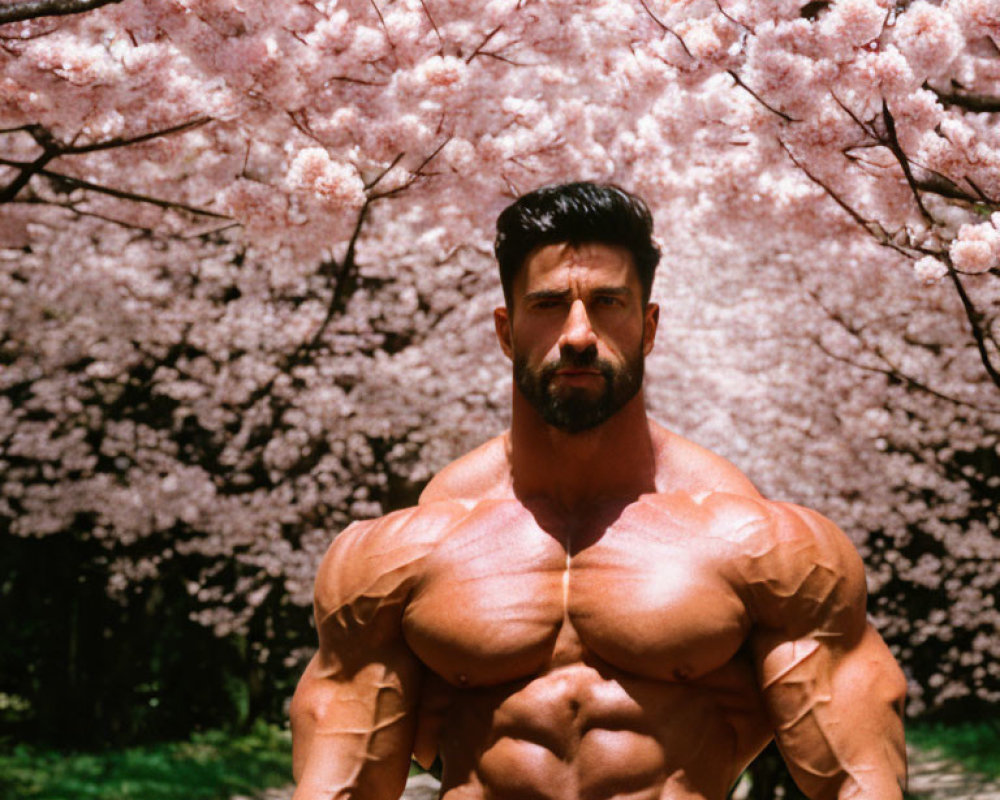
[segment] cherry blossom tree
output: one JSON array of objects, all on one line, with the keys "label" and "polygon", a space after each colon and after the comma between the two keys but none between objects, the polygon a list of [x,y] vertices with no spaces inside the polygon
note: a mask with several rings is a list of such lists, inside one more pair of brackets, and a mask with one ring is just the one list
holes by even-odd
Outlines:
[{"label": "cherry blossom tree", "polygon": [[653,415],[738,462],[768,493],[816,506],[847,528],[868,560],[875,618],[910,672],[916,710],[998,699],[996,496],[1000,389],[997,323],[1000,279],[1000,7],[995,0],[847,0],[534,2],[498,0],[472,6],[447,0],[357,0],[279,4],[160,0],[109,4],[84,13],[0,18],[0,199],[2,363],[0,406],[0,517],[9,536],[40,539],[73,533],[93,542],[110,595],[130,603],[171,579],[185,598],[176,606],[221,637],[245,637],[252,683],[294,672],[305,648],[312,569],[333,535],[349,521],[412,502],[433,471],[505,426],[510,379],[490,337],[489,312],[501,299],[489,254],[492,220],[515,195],[546,182],[582,178],[620,182],[651,202],[666,255],[656,290],[665,318],[649,371]]}]

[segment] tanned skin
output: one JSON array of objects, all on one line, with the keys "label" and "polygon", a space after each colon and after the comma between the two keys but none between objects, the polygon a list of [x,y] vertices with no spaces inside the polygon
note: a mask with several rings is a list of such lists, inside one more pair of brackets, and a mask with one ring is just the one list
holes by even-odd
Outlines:
[{"label": "tanned skin", "polygon": [[[394,800],[403,791],[411,754],[426,767],[440,754],[443,763],[442,796],[448,800],[722,800],[751,759],[775,737],[798,785],[813,799],[899,800],[906,767],[901,718],[905,681],[887,647],[866,621],[864,569],[854,547],[831,522],[804,508],[765,500],[731,464],[646,419],[641,390],[605,422],[578,434],[556,429],[515,388],[511,429],[448,467],[428,485],[418,506],[352,526],[335,539],[320,568],[315,591],[320,646],[294,694],[292,714],[296,799]],[[551,245],[533,251],[515,280],[512,307],[495,311],[497,335],[507,357],[520,356],[531,370],[591,347],[615,365],[648,354],[654,343],[659,309],[645,304],[630,254],[620,247]],[[600,392],[605,378],[593,371],[565,369],[555,376],[553,392]]]}]

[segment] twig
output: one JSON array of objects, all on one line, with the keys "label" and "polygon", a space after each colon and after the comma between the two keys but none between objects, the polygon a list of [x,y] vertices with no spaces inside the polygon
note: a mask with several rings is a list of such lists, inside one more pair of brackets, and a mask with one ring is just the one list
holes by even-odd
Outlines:
[{"label": "twig", "polygon": [[421,6],[431,25],[440,43],[443,45],[444,41],[433,17],[424,0],[420,0]]},{"label": "twig", "polygon": [[391,49],[395,50],[395,46],[390,35],[381,11],[375,0],[369,0],[377,15],[387,41],[389,44]]},{"label": "twig", "polygon": [[6,2],[0,5],[0,25],[43,17],[72,15],[92,10],[107,5],[122,2],[122,0],[17,0],[13,2]]},{"label": "twig", "polygon": [[865,219],[830,187],[822,180],[816,176],[801,162],[794,155],[785,143],[779,139],[779,144],[793,163],[799,169],[814,183],[822,189],[833,200],[862,228],[880,244],[908,257],[912,256],[907,250],[893,242],[886,231],[879,223]]},{"label": "twig", "polygon": [[405,154],[400,151],[394,158],[387,167],[383,170],[373,179],[367,183],[364,187],[366,191],[371,189],[380,182],[391,169],[396,166]]},{"label": "twig", "polygon": [[882,117],[886,127],[887,139],[884,143],[895,156],[903,171],[904,176],[923,218],[929,226],[933,226],[935,221],[924,205],[920,193],[919,188],[910,168],[909,161],[900,144],[896,132],[894,118],[889,110],[887,102],[883,98],[882,111]]},{"label": "twig", "polygon": [[649,17],[664,31],[674,36],[681,46],[686,55],[693,60],[696,60],[688,48],[682,37],[660,19],[649,7],[645,0],[639,0],[640,4],[646,12]]},{"label": "twig", "polygon": [[85,189],[121,199],[150,204],[164,209],[184,211],[194,214],[213,218],[230,220],[226,215],[178,202],[166,200],[92,183],[79,178],[45,169],[41,169],[36,173],[50,179],[67,183],[72,187]]},{"label": "twig", "polygon": [[[411,177],[400,186],[384,192],[371,194],[371,201],[392,197],[400,193],[411,186],[419,178],[424,176],[422,171],[440,152],[450,139],[450,136],[440,143],[411,173]],[[375,180],[376,184],[388,171],[388,169]],[[390,168],[402,157],[401,153],[390,167]]]},{"label": "twig", "polygon": [[489,42],[502,28],[502,24],[498,24],[495,28],[490,31],[469,56],[465,59],[465,63],[468,64],[478,55],[483,51],[483,49]]},{"label": "twig", "polygon": [[981,361],[987,374],[995,385],[1000,389],[1000,373],[993,364],[990,358],[984,334],[980,325],[983,315],[975,306],[968,294],[958,274],[949,259],[945,259],[950,279],[955,287],[961,301],[974,338]]},{"label": "twig", "polygon": [[[825,314],[827,318],[834,322],[854,338],[864,350],[874,355],[887,366],[881,367],[865,364],[843,355],[836,353],[824,345],[819,336],[810,337],[816,346],[829,357],[859,369],[888,376],[904,382],[912,388],[959,406],[983,410],[981,406],[942,392],[911,376],[898,367],[877,344],[869,344],[861,334],[868,323],[859,327],[844,318],[842,314],[825,303],[816,291],[805,286],[801,276],[796,269],[797,281],[802,289]],[[984,409],[992,413],[1000,411],[1000,407]]]},{"label": "twig", "polygon": [[201,117],[171,127],[143,134],[130,138],[118,138],[85,145],[59,145],[58,156],[82,154],[129,146],[151,140],[156,138],[186,131],[202,126],[213,120],[209,117]]},{"label": "twig", "polygon": [[730,69],[727,72],[734,80],[737,84],[747,92],[763,106],[768,110],[777,115],[788,122],[795,122],[796,120],[784,112],[775,108],[769,104],[747,85],[734,70]]}]

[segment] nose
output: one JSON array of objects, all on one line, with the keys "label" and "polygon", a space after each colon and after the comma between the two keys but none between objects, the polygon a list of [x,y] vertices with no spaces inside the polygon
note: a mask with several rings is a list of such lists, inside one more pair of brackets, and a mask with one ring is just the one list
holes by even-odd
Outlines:
[{"label": "nose", "polygon": [[558,343],[561,351],[571,350],[580,353],[592,349],[596,349],[597,337],[592,327],[584,304],[581,299],[576,299],[572,303]]}]

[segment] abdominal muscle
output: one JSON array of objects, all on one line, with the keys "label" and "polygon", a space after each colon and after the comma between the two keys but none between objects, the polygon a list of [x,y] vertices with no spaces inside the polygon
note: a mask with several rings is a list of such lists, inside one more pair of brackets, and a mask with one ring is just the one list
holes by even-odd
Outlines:
[{"label": "abdominal muscle", "polygon": [[624,674],[602,663],[580,662],[557,667],[525,683],[487,689],[455,689],[440,745],[444,768],[442,797],[448,800],[607,800],[612,798],[682,800],[721,800],[747,763],[768,740],[758,708],[743,695],[731,676],[723,676],[721,686],[667,683]]}]

